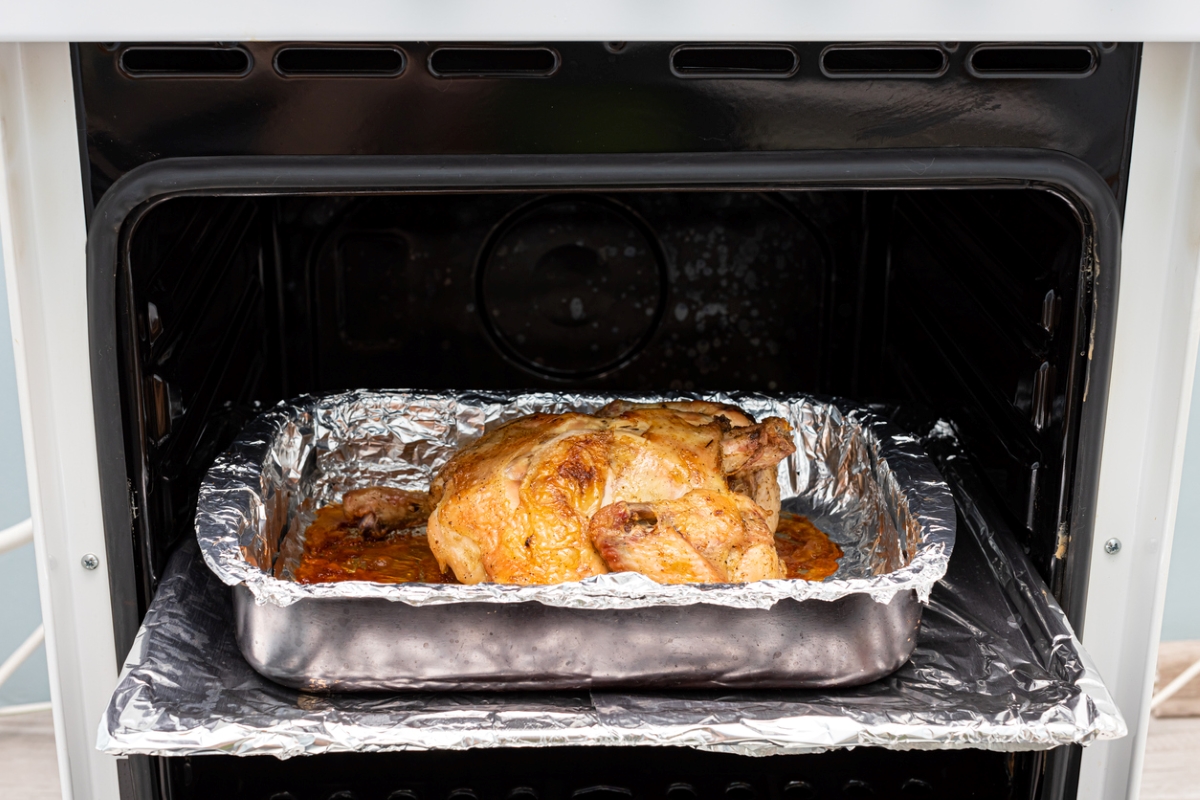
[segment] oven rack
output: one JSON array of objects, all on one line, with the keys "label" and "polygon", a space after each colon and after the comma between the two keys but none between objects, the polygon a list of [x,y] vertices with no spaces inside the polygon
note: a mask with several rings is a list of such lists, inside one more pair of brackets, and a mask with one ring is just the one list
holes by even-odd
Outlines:
[{"label": "oven rack", "polygon": [[117,755],[271,754],[281,757],[334,752],[565,746],[577,744],[680,746],[749,755],[795,754],[866,745],[902,750],[977,748],[1002,751],[1035,750],[1121,737],[1126,725],[1056,601],[978,490],[951,440],[926,441],[956,495],[959,539],[945,579],[934,589],[911,661],[891,676],[859,688],[822,691],[615,691],[488,693],[313,694],[278,686],[254,672],[237,649],[230,592],[205,565],[193,540],[174,553],[99,728],[98,749]]}]

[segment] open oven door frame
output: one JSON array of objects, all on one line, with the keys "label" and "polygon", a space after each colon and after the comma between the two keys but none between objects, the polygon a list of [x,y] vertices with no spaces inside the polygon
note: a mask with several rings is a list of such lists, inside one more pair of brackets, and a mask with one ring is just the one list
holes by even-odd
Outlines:
[{"label": "open oven door frame", "polygon": [[[140,621],[134,553],[129,532],[134,523],[126,460],[128,410],[122,407],[122,383],[131,380],[119,364],[120,335],[132,336],[131,321],[120,319],[121,263],[131,227],[154,206],[173,197],[203,195],[374,194],[423,191],[685,188],[876,189],[933,188],[1040,188],[1065,196],[1079,215],[1092,253],[1085,261],[1105,266],[1091,277],[1091,356],[1085,379],[1089,387],[1078,418],[1070,529],[1077,553],[1088,553],[1096,496],[1100,445],[1104,437],[1105,404],[1120,258],[1120,212],[1110,189],[1093,169],[1075,158],[1055,151],[1006,148],[955,148],[951,150],[888,150],[823,152],[719,153],[677,155],[331,156],[249,156],[164,159],[138,167],[113,184],[94,211],[88,239],[89,316],[96,427],[107,540],[107,565],[114,606],[114,632],[118,643],[132,643]],[[1063,797],[1077,780],[1080,747],[1063,747],[1049,753],[1045,767],[1042,797]],[[1082,628],[1088,561],[1068,556],[1063,606],[1078,630]],[[152,780],[146,759],[132,759],[122,777],[130,794],[138,796]]]}]

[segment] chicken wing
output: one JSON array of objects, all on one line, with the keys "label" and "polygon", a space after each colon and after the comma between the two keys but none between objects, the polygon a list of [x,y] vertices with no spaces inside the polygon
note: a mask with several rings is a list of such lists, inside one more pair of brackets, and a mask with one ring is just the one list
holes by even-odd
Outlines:
[{"label": "chicken wing", "polygon": [[346,518],[356,523],[367,538],[382,538],[388,530],[417,527],[424,524],[430,512],[429,493],[403,490],[391,487],[374,486],[346,492],[343,497],[343,512]]}]

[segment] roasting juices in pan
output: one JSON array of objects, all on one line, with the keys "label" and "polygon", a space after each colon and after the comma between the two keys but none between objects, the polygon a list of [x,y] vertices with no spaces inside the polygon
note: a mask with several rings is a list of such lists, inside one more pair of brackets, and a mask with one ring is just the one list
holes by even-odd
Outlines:
[{"label": "roasting juices in pan", "polygon": [[700,401],[638,404],[617,400],[594,413],[531,414],[499,426],[456,453],[435,476],[428,494],[374,486],[347,492],[341,504],[325,505],[305,532],[304,549],[293,577],[304,584],[350,580],[380,582],[550,584],[577,580],[609,572],[636,571],[660,583],[732,583],[787,578],[819,581],[835,573],[843,551],[803,516],[781,513],[777,465],[796,450],[789,424],[777,416],[757,422],[736,406]]}]

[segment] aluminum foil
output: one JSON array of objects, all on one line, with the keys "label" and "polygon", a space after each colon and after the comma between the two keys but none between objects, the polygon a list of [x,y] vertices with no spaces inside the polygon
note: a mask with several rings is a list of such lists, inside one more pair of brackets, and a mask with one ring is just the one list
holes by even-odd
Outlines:
[{"label": "aluminum foil", "polygon": [[301,398],[261,414],[213,465],[200,489],[196,521],[197,538],[205,561],[225,584],[246,584],[258,602],[287,606],[307,597],[380,598],[417,606],[469,602],[538,602],[553,606],[589,609],[621,609],[702,603],[741,608],[769,608],[783,598],[830,601],[858,592],[887,604],[897,593],[914,590],[923,603],[945,570],[953,546],[955,520],[950,492],[915,440],[864,408],[802,396],[776,397],[758,394],[621,395],[637,401],[704,399],[735,404],[759,419],[772,415],[786,418],[795,430],[797,453],[778,466],[784,508],[806,514],[845,550],[838,573],[823,582],[769,580],[737,585],[661,585],[637,573],[611,573],[576,582],[542,586],[369,583],[299,584],[288,579],[302,549],[304,531],[317,506],[339,501],[344,491],[375,484],[422,491],[454,451],[500,423],[534,412],[595,411],[616,397],[608,395],[551,393],[436,393],[357,391],[330,396]]},{"label": "aluminum foil", "polygon": [[205,566],[194,544],[185,545],[169,562],[99,729],[98,748],[115,755],[272,754],[282,758],[314,753],[573,745],[664,745],[755,755],[811,752],[864,745],[898,749],[977,748],[1006,751],[1038,749],[1119,737],[1126,733],[1125,722],[1058,605],[1008,531],[996,529],[997,515],[982,510],[985,497],[962,479],[969,470],[952,448],[937,459],[958,500],[958,541],[946,576],[933,590],[910,661],[890,676],[862,687],[827,691],[792,691],[432,693],[313,695],[279,686],[258,675],[242,658],[235,639],[230,593]]}]

